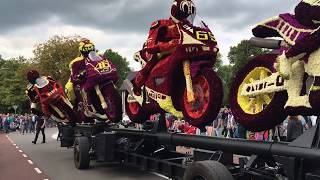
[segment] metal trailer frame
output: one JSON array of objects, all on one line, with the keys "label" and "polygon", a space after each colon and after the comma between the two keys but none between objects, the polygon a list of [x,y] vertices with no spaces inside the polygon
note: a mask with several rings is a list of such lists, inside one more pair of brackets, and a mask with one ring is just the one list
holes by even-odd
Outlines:
[{"label": "metal trailer frame", "polygon": [[[236,139],[229,139],[213,137],[199,136],[171,133],[168,134],[163,115],[161,115],[160,120],[152,123],[148,122],[147,130],[139,131],[137,130],[123,129],[103,123],[99,124],[79,124],[74,128],[75,142],[77,142],[77,138],[84,138],[88,140],[89,149],[79,147],[79,144],[75,143],[74,147],[75,161],[79,161],[78,156],[85,151],[84,155],[99,162],[118,162],[139,167],[144,170],[155,172],[162,174],[173,179],[183,179],[186,171],[191,171],[192,165],[198,162],[209,161],[218,162],[224,165],[232,175],[234,179],[281,179],[298,180],[302,179],[311,180],[320,179],[320,152],[319,148],[320,140],[320,127],[319,123],[307,131],[294,141],[290,143],[276,142],[265,142]],[[175,151],[175,146],[182,146],[196,148],[193,155],[179,153]],[[239,158],[239,163],[234,163],[234,155],[241,155]],[[86,166],[77,168],[84,169],[89,167],[89,162],[85,162]]]}]

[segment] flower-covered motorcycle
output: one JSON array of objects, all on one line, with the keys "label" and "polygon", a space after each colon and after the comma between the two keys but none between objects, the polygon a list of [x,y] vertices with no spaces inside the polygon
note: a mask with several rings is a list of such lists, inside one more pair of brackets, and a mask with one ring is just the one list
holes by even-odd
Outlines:
[{"label": "flower-covered motorcycle", "polygon": [[[184,118],[192,125],[198,127],[203,127],[211,123],[216,117],[219,111],[222,101],[223,94],[222,89],[222,84],[220,79],[213,70],[213,66],[215,62],[217,51],[216,41],[210,30],[202,21],[198,21],[200,25],[196,25],[187,21],[182,21],[174,25],[179,29],[180,38],[179,43],[175,49],[171,54],[158,54],[159,61],[152,69],[141,91],[141,96],[136,96],[132,90],[132,82],[134,77],[125,81],[127,91],[125,99],[125,106],[127,114],[132,121],[138,123],[142,123],[146,121],[152,113],[157,113],[168,112],[177,117]],[[144,51],[142,50],[135,54],[135,60],[140,62],[144,66],[147,60],[142,59]],[[169,58],[161,58],[163,57],[171,57]]]},{"label": "flower-covered motorcycle", "polygon": [[[285,119],[287,115],[319,115],[320,101],[320,77],[319,50],[307,57],[303,55],[298,57],[292,64],[289,78],[285,78],[279,69],[280,69],[279,57],[286,52],[299,40],[315,32],[317,29],[304,26],[296,19],[294,15],[288,14],[282,14],[278,16],[265,21],[260,24],[253,29],[253,34],[258,38],[252,38],[251,41],[254,45],[265,48],[270,48],[275,50],[267,54],[256,57],[249,62],[244,68],[239,71],[231,88],[230,95],[230,105],[236,120],[249,130],[254,131],[260,131],[270,129],[274,127]],[[279,37],[283,40],[263,39],[268,37]]]}]

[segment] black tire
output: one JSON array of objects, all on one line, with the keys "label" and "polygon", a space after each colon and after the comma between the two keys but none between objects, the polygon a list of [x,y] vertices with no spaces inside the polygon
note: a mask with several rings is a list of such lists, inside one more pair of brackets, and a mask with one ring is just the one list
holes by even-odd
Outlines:
[{"label": "black tire", "polygon": [[232,174],[229,171],[224,165],[219,162],[210,160],[206,160],[208,161],[201,161],[195,162],[188,167],[185,171],[184,175],[183,180],[233,180]]},{"label": "black tire", "polygon": [[128,92],[125,92],[125,107],[126,113],[131,121],[135,123],[137,123],[141,124],[145,122],[149,119],[150,115],[148,111],[141,106],[137,102],[133,103],[129,103],[128,100]]},{"label": "black tire", "polygon": [[231,88],[230,95],[230,107],[234,116],[235,120],[245,127],[247,130],[255,132],[267,130],[274,128],[278,124],[284,121],[287,115],[284,110],[284,106],[286,102],[287,98],[287,94],[285,91],[279,92],[274,93],[273,97],[267,106],[260,112],[255,114],[251,114],[244,111],[239,104],[238,99],[238,93],[240,86],[250,72],[256,70],[254,69],[258,67],[268,69],[272,73],[276,72],[273,66],[277,55],[275,54],[268,54],[259,56],[250,61],[247,65],[238,72],[235,78]]},{"label": "black tire", "polygon": [[90,160],[89,149],[90,151],[90,143],[88,138],[83,136],[81,137],[77,137],[74,142],[74,161],[76,168],[81,169],[87,169],[89,168]]},{"label": "black tire", "polygon": [[[182,110],[184,116],[187,121],[192,125],[199,128],[203,128],[210,124],[214,121],[218,114],[222,104],[223,96],[222,83],[220,79],[212,69],[205,68],[200,71],[196,76],[192,78],[195,95],[198,90],[200,95],[202,90],[203,93],[203,88],[200,86],[201,82],[205,81],[204,84],[208,87],[207,94],[208,92],[207,98],[201,98],[201,94],[199,99],[196,94],[196,101],[200,104],[199,102],[203,102],[206,104],[206,108],[197,108],[202,111],[199,115],[192,114],[193,109],[190,109],[186,97],[186,89],[182,94],[181,100]],[[194,84],[198,81],[199,84]],[[201,80],[196,80],[200,78]]]},{"label": "black tire", "polygon": [[108,107],[106,111],[105,109],[105,112],[108,118],[111,122],[116,123],[120,122],[122,119],[122,104],[121,97],[118,92],[116,88],[113,83],[109,83],[108,85],[102,86],[101,91],[106,102]]}]

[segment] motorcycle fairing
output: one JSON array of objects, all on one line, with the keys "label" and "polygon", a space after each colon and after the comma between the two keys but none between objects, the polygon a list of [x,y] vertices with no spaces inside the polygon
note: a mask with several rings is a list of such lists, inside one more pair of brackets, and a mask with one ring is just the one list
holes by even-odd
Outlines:
[{"label": "motorcycle fairing", "polygon": [[92,60],[89,58],[88,57],[85,61],[86,67],[86,81],[83,87],[84,87],[85,90],[88,90],[94,87],[95,85],[103,83],[109,81],[117,82],[118,78],[117,70],[116,68],[110,60],[104,59],[99,56],[97,56],[101,58],[101,59]]},{"label": "motorcycle fairing", "polygon": [[35,91],[36,92],[38,97],[39,97],[40,103],[43,103],[47,104],[55,100],[60,96],[65,96],[63,88],[56,82],[52,80],[48,77],[41,77],[36,80],[36,83],[34,87]]},{"label": "motorcycle fairing", "polygon": [[183,118],[183,115],[181,111],[176,110],[173,104],[173,102],[171,96],[168,96],[164,94],[157,92],[147,87],[146,88],[147,96],[155,101],[159,103],[160,108],[166,111],[179,118]]},{"label": "motorcycle fairing", "polygon": [[254,35],[254,36],[263,38],[270,37],[280,37],[284,39],[288,44],[293,45],[295,44],[295,42],[309,35],[313,32],[315,31],[315,29],[311,29],[306,27],[302,25],[296,20],[294,15],[287,13],[285,14],[281,14],[279,15],[262,22],[258,25],[252,30]]}]

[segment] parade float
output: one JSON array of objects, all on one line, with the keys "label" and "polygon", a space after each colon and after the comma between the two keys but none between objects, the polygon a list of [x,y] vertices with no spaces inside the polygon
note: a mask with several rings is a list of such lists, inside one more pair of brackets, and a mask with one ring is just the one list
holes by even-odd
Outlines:
[{"label": "parade float", "polygon": [[[74,148],[74,158],[75,166],[79,169],[89,169],[91,159],[100,162],[117,162],[121,164],[132,165],[147,171],[157,172],[173,179],[196,180],[269,179],[290,180],[306,179],[307,180],[320,179],[320,167],[316,162],[320,161],[320,127],[318,123],[292,142],[258,141],[189,135],[169,132],[165,122],[165,117],[162,113],[158,121],[147,122],[146,114],[157,112],[170,112],[179,116],[184,115],[189,122],[199,127],[209,124],[213,119],[194,118],[197,114],[215,116],[216,110],[213,102],[221,103],[222,94],[218,91],[222,83],[217,80],[214,86],[210,86],[210,80],[204,72],[208,72],[205,67],[212,67],[212,61],[208,65],[203,58],[198,68],[193,68],[193,59],[182,55],[187,53],[191,58],[198,53],[207,53],[214,50],[211,46],[207,46],[198,38],[208,40],[211,36],[210,32],[202,29],[200,35],[198,29],[189,24],[177,24],[181,31],[183,42],[190,42],[181,44],[182,49],[176,49],[181,56],[174,61],[178,67],[177,71],[173,71],[172,64],[166,63],[155,66],[141,94],[146,97],[137,98],[133,91],[130,77],[125,84],[126,94],[123,104],[128,112],[128,116],[135,122],[149,124],[142,130],[121,128],[117,125],[103,122],[92,124],[78,124],[74,129],[75,133]],[[231,91],[231,108],[238,122],[253,131],[258,131],[272,128],[284,120],[287,115],[303,114],[304,115],[317,114],[318,83],[317,76],[317,63],[309,59],[309,65],[298,59],[290,64],[289,74],[283,66],[283,54],[296,44],[294,40],[306,37],[316,32],[316,28],[311,29],[299,24],[294,15],[284,14],[261,23],[253,31],[254,35],[261,38],[255,38],[250,41],[257,46],[276,50],[271,53],[256,57],[242,70],[237,75]],[[175,146],[182,146],[195,148],[192,154],[183,154],[175,151]],[[196,109],[188,111],[188,104],[194,103],[200,107],[205,110]],[[175,106],[173,94],[179,92],[180,101]],[[263,39],[270,36],[281,36],[283,40]],[[179,81],[168,80],[169,76],[178,79],[187,85],[180,86]],[[192,1],[180,0],[182,4],[190,5]],[[317,58],[317,52],[311,53],[309,57]],[[215,92],[220,96],[211,96],[211,89]],[[156,90],[162,83],[166,88]],[[207,111],[207,107],[211,107],[213,112]],[[171,86],[180,87],[175,89],[170,88]],[[141,53],[136,58],[140,60]],[[309,76],[305,78],[305,71]],[[215,76],[210,71],[211,77]],[[201,66],[204,61],[205,66]]]}]

